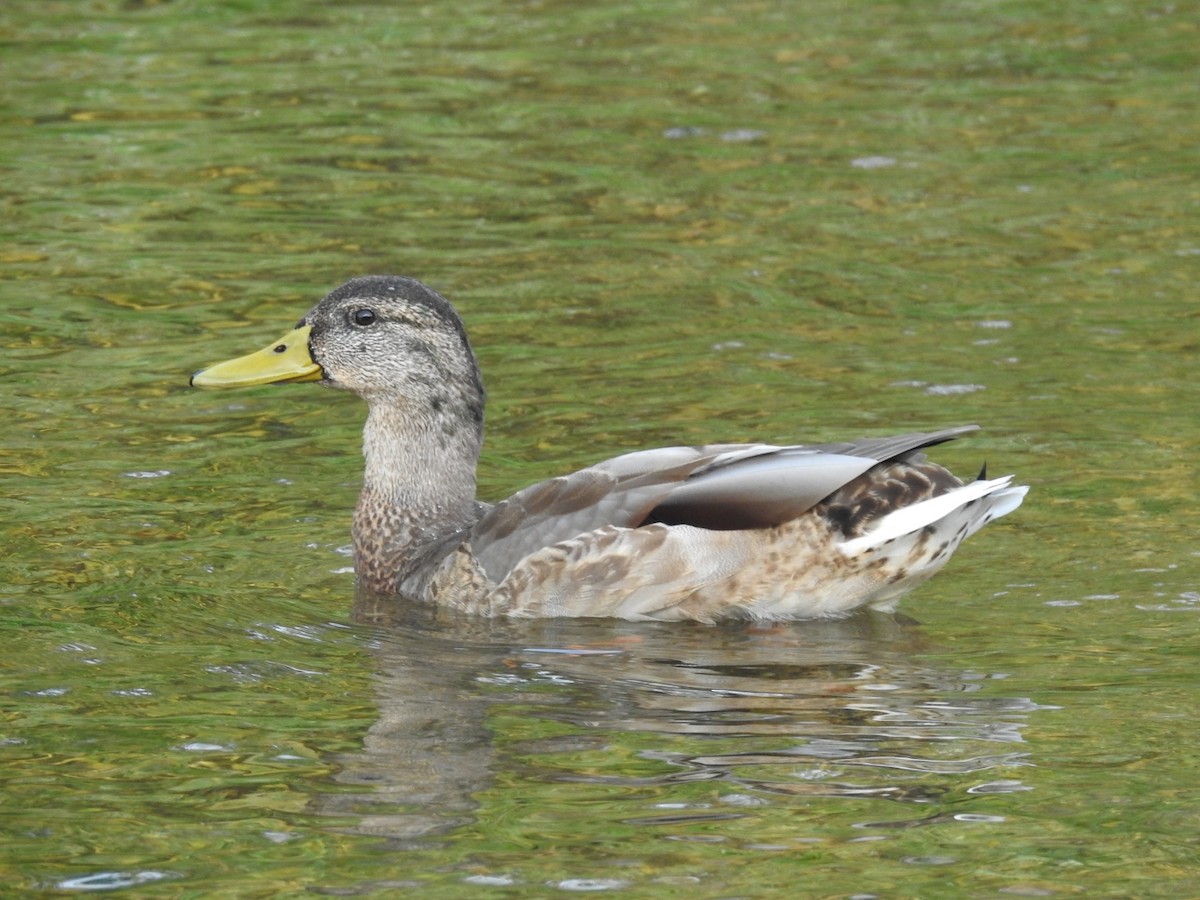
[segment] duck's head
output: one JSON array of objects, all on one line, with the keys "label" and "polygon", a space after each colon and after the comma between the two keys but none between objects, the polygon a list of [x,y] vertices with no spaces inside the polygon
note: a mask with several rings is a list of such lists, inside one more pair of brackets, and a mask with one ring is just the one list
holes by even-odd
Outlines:
[{"label": "duck's head", "polygon": [[461,320],[447,299],[419,281],[401,276],[369,276],[352,279],[331,292],[306,314],[296,328],[260,351],[207,368],[192,375],[191,384],[202,389],[291,382],[316,381],[361,395],[369,404],[395,407],[410,413],[449,411],[450,407],[481,424],[484,393],[477,363]]}]

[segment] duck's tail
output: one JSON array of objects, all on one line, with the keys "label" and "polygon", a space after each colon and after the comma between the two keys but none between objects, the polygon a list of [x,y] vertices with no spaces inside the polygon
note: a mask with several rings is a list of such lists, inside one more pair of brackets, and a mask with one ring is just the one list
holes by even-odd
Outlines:
[{"label": "duck's tail", "polygon": [[1015,510],[1020,505],[1028,490],[1026,485],[1011,485],[1012,475],[993,479],[982,479],[888,514],[864,535],[841,543],[838,548],[846,555],[869,565],[878,561],[881,589],[870,599],[870,605],[878,609],[889,609],[900,596],[928,578],[941,568],[961,542],[988,523]]}]

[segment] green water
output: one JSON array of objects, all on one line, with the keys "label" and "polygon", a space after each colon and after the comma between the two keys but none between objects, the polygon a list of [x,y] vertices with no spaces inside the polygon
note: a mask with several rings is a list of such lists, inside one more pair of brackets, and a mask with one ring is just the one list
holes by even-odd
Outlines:
[{"label": "green water", "polygon": [[[330,895],[727,897],[1188,896],[1200,875],[1196,700],[1200,610],[1195,287],[1200,259],[1196,4],[1001,2],[466,2],[457,4],[7,2],[0,14],[0,397],[6,410],[0,606],[0,891],[114,892],[167,897]],[[625,449],[710,440],[826,440],[980,421],[987,430],[937,455],[963,471],[1015,472],[1033,488],[1024,508],[968,542],[941,575],[901,604],[902,615],[767,629],[452,621],[355,606],[346,547],[360,464],[358,402],[309,385],[204,395],[185,386],[192,369],[269,342],[340,280],[369,271],[418,275],[458,303],[480,354],[491,399],[480,489],[489,497]]]}]

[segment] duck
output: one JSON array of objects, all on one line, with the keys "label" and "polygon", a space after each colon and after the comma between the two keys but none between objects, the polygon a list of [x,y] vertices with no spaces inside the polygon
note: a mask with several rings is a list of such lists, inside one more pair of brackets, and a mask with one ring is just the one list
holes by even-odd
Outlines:
[{"label": "duck", "polygon": [[194,372],[190,385],[206,389],[312,382],[357,394],[368,405],[363,435],[364,478],[352,521],[356,587],[361,593],[475,616],[524,618],[591,617],[710,623],[739,618],[765,622],[846,616],[860,609],[893,612],[900,597],[937,573],[967,536],[1019,507],[1028,489],[1008,477],[963,479],[925,457],[925,450],[976,430],[977,425],[821,444],[721,443],[632,451],[532,485],[494,504],[476,498],[476,473],[483,443],[485,394],[480,368],[462,319],[447,298],[415,278],[391,275],[354,277],[324,296],[288,333],[259,351]]}]

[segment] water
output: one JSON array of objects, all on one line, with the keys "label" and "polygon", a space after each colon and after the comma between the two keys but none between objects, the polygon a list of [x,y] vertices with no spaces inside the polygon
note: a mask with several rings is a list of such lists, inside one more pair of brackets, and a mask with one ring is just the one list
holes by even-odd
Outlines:
[{"label": "water", "polygon": [[[5,409],[0,697],[0,874],[5,890],[273,897],[290,893],[545,896],[593,891],[625,896],[1182,896],[1197,879],[1195,676],[1198,627],[1196,313],[1195,28],[1182,7],[1113,3],[1083,15],[1044,3],[978,4],[497,4],[446,5],[9,4],[2,15],[0,383]],[[968,542],[941,575],[901,603],[901,615],[772,628],[468,622],[355,604],[346,545],[359,472],[359,403],[309,385],[204,395],[185,386],[193,368],[265,344],[344,277],[365,272],[412,273],[446,292],[465,314],[491,394],[481,490],[488,498],[627,448],[713,440],[826,440],[979,421],[987,430],[936,455],[962,471],[1015,472],[1034,488],[1024,508]]]}]

